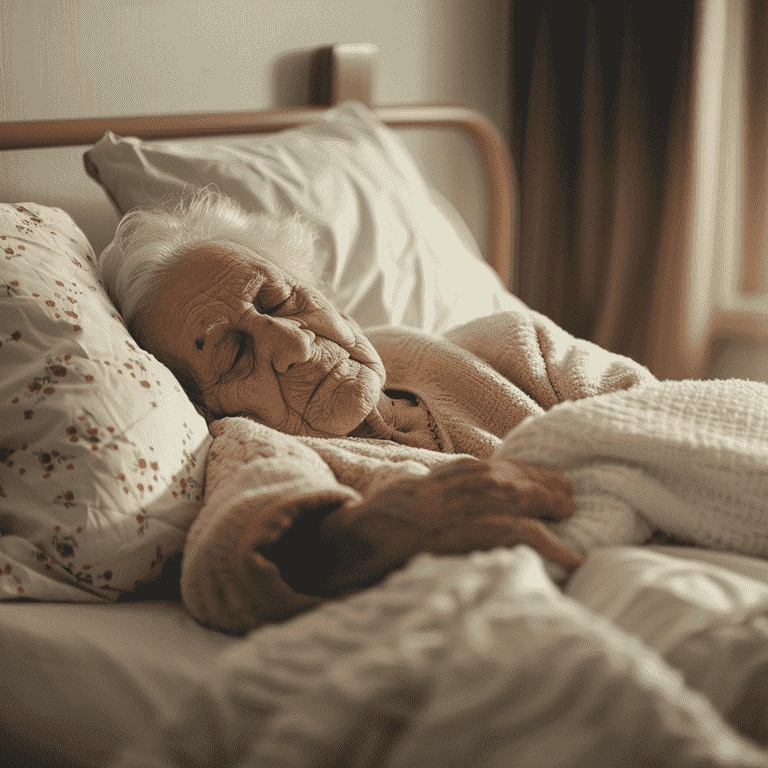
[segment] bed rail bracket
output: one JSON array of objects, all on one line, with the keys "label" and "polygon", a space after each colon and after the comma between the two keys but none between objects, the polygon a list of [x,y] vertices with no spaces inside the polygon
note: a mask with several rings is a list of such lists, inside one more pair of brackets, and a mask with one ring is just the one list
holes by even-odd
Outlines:
[{"label": "bed rail bracket", "polygon": [[314,58],[312,76],[312,103],[319,106],[330,106],[351,99],[361,102],[369,106],[373,105],[373,90],[378,49],[374,44],[336,44],[318,49]]}]

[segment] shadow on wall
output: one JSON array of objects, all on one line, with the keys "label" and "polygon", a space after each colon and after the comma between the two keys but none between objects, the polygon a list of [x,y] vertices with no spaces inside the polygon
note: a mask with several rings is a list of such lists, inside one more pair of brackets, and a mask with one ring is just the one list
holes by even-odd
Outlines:
[{"label": "shadow on wall", "polygon": [[312,48],[290,51],[275,58],[272,68],[272,102],[275,108],[287,108],[304,106],[313,103],[313,74],[317,49]]}]

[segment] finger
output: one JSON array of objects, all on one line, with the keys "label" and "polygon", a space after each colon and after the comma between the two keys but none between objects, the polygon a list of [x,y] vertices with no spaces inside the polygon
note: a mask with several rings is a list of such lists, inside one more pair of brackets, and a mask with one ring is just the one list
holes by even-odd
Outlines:
[{"label": "finger", "polygon": [[568,494],[572,494],[574,489],[573,482],[567,475],[560,471],[546,466],[525,463],[501,458],[492,461],[502,467],[507,467],[513,472],[521,472],[531,479],[535,480],[552,489]]},{"label": "finger", "polygon": [[523,509],[523,516],[534,518],[549,518],[555,520],[564,520],[573,516],[576,511],[576,503],[572,496],[546,488],[537,488],[528,501],[527,505]]},{"label": "finger", "polygon": [[561,542],[548,528],[538,521],[527,519],[520,519],[517,523],[515,532],[518,543],[524,543],[530,546],[546,559],[565,568],[575,568],[583,564],[584,558],[580,553]]},{"label": "finger", "polygon": [[450,461],[446,462],[431,469],[430,474],[433,478],[444,479],[456,477],[477,472],[485,463],[473,457],[463,456]]},{"label": "finger", "polygon": [[510,483],[518,486],[522,489],[533,487],[539,487],[560,495],[569,496],[573,494],[574,490],[573,481],[566,475],[559,471],[546,467],[521,463],[513,463],[506,461],[493,461],[491,476],[503,484]]},{"label": "finger", "polygon": [[540,522],[528,519],[511,520],[507,517],[487,515],[469,525],[451,527],[442,531],[426,544],[426,550],[436,554],[462,554],[474,551],[485,551],[501,546],[513,546],[520,543],[530,546],[546,559],[568,569],[578,567],[584,560],[583,556],[560,541]]},{"label": "finger", "polygon": [[572,516],[576,510],[575,502],[571,496],[524,479],[516,482],[506,482],[491,478],[486,474],[468,476],[441,481],[438,494],[445,522],[497,512],[515,517],[528,517],[539,519],[563,520]]},{"label": "finger", "polygon": [[574,490],[574,485],[572,479],[565,474],[552,468],[538,466],[535,467],[537,480],[543,484],[550,488],[569,495],[573,494]]},{"label": "finger", "polygon": [[562,520],[570,517],[577,511],[574,499],[569,495],[532,482],[526,482],[517,484],[501,485],[488,491],[488,498],[494,500],[497,505],[497,509],[515,517],[526,517],[538,519],[546,518],[556,520]]},{"label": "finger", "polygon": [[512,534],[508,518],[499,517],[497,518],[483,518],[470,524],[458,525],[451,526],[442,530],[426,544],[427,550],[435,554],[463,554],[475,551],[482,551],[501,546],[508,546],[518,542],[509,540]]}]

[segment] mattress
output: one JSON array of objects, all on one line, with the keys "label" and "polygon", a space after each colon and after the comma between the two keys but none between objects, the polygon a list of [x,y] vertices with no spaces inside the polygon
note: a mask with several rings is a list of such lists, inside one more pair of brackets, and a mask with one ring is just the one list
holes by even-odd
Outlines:
[{"label": "mattress", "polygon": [[[187,697],[206,683],[206,675],[228,653],[253,640],[259,630],[243,640],[206,630],[188,617],[180,604],[166,600],[110,605],[13,603],[0,605],[0,653],[4,663],[0,675],[0,734],[9,766],[55,766],[62,768],[105,765],[128,747],[160,741],[166,724],[183,720]],[[619,547],[595,551],[566,588],[566,594],[663,651],[688,637],[720,624],[768,615],[768,562],[745,557],[677,547]],[[720,678],[724,675],[722,654],[711,664]]]},{"label": "mattress", "polygon": [[3,667],[0,677],[0,742],[10,749],[12,766],[56,766],[62,768],[105,765],[121,744],[150,737],[166,717],[172,715],[187,692],[200,682],[212,659],[237,640],[231,637],[207,630],[188,617],[180,604],[165,600],[112,605],[27,603],[0,604],[0,655]]}]

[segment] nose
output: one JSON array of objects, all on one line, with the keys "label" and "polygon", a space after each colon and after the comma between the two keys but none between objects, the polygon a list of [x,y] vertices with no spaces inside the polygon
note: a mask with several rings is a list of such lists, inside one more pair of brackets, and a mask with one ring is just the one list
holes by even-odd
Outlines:
[{"label": "nose", "polygon": [[294,365],[305,362],[311,358],[315,334],[295,320],[290,318],[273,317],[268,315],[259,315],[256,323],[259,327],[253,329],[257,355],[265,362],[269,360],[274,370],[281,374],[286,372]]}]

